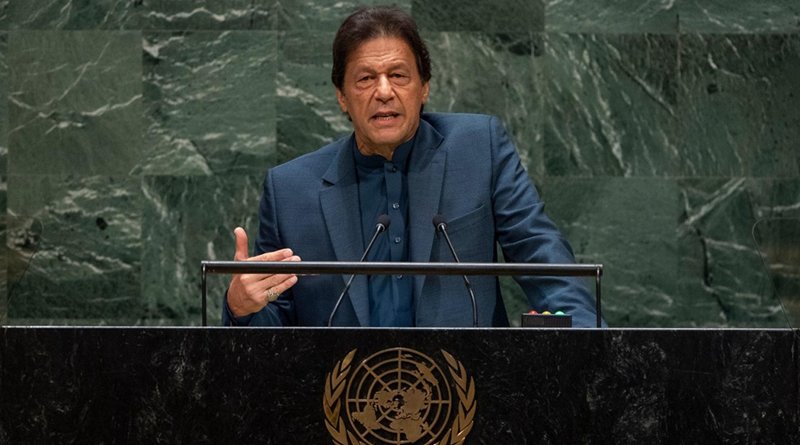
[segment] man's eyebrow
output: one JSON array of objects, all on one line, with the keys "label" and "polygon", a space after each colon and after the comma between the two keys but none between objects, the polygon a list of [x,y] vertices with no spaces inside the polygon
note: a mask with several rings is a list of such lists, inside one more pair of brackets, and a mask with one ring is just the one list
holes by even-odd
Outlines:
[{"label": "man's eyebrow", "polygon": [[[384,68],[388,70],[403,69],[411,69],[410,64],[405,61],[398,61],[389,63]],[[378,71],[373,65],[369,64],[359,63],[358,62],[353,65],[353,71],[363,71],[374,72]]]}]

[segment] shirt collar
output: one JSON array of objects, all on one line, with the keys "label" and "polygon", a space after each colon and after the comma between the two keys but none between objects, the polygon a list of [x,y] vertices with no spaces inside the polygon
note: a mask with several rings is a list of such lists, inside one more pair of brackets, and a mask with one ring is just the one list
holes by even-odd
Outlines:
[{"label": "shirt collar", "polygon": [[416,142],[419,131],[418,130],[413,137],[396,148],[393,153],[391,161],[386,160],[382,155],[375,155],[365,156],[359,151],[355,142],[355,138],[352,138],[352,148],[354,155],[355,163],[357,167],[369,169],[382,169],[387,162],[392,163],[402,171],[407,171],[407,167],[409,156]]}]

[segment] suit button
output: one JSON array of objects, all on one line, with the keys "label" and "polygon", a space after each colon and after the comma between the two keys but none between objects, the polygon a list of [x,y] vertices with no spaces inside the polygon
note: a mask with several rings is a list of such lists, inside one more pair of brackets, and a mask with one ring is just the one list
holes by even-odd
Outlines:
[{"label": "suit button", "polygon": [[401,243],[402,239],[401,237],[395,237],[394,240],[395,244],[397,244]]},{"label": "suit button", "polygon": [[400,206],[398,202],[397,204],[396,202],[392,204],[392,208],[395,209],[399,209]]}]

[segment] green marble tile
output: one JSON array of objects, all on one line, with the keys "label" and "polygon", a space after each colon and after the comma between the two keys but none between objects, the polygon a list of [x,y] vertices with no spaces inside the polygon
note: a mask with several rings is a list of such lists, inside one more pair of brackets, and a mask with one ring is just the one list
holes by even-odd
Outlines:
[{"label": "green marble tile", "polygon": [[171,30],[238,29],[274,29],[276,0],[136,0],[50,0],[46,2],[27,2],[19,0],[10,0],[0,16],[0,29],[57,30],[126,29],[167,29]]},{"label": "green marble tile", "polygon": [[276,22],[276,9],[279,2],[275,0],[172,0],[168,1],[154,0],[140,0],[140,21],[142,29],[187,30],[238,30],[247,29],[274,30]]},{"label": "green marble tile", "polygon": [[7,289],[7,254],[6,242],[7,220],[7,208],[6,204],[7,190],[8,124],[8,110],[7,103],[8,91],[7,87],[9,74],[7,59],[7,33],[0,33],[0,325],[5,325],[7,317],[7,307],[6,303]]},{"label": "green marble tile", "polygon": [[[610,326],[670,327],[686,325],[692,317],[701,315],[692,302],[679,292],[675,284],[680,260],[676,254],[676,216],[679,211],[679,190],[673,180],[654,178],[568,178],[548,177],[541,185],[541,193],[548,213],[570,242],[579,263],[599,263],[604,265],[602,284],[603,293],[602,304],[604,317]],[[594,291],[593,284],[589,284],[590,291]]]},{"label": "green marble tile", "polygon": [[748,1],[712,0],[678,0],[677,7],[680,17],[680,32],[719,33],[759,33],[782,32],[797,32],[800,28],[800,4],[795,0],[770,0]]},{"label": "green marble tile", "polygon": [[680,147],[680,174],[690,176],[717,176],[798,177],[800,173],[800,151],[797,144],[800,139],[800,108],[796,105],[800,94],[800,34],[787,35],[775,34],[771,35],[686,35],[681,37],[681,85],[679,98],[682,127],[682,143]]},{"label": "green marble tile", "polygon": [[489,32],[544,32],[544,5],[543,0],[497,0],[493,1],[477,0],[440,0],[436,1],[418,0],[412,0],[412,7],[413,15],[421,30],[432,31],[466,31]]},{"label": "green marble tile", "polygon": [[0,326],[6,324],[7,316],[7,282],[8,272],[7,268],[8,262],[8,250],[6,246],[7,238],[7,191],[3,188],[0,192]]},{"label": "green marble tile", "polygon": [[0,3],[0,29],[24,30],[76,30],[137,28],[139,21],[140,2],[132,2],[128,0],[51,0],[44,2],[12,0]]},{"label": "green marble tile", "polygon": [[8,108],[7,103],[8,91],[9,69],[7,61],[7,33],[0,33],[0,325],[6,324],[7,308],[6,302],[7,290],[7,251],[6,244],[7,214],[6,209],[8,141]]},{"label": "green marble tile", "polygon": [[[200,262],[204,260],[231,260],[235,249],[233,230],[239,224],[248,232],[251,249],[257,233],[258,225],[257,211],[262,187],[263,175],[244,175],[207,177],[146,177],[144,182],[143,241],[141,293],[147,309],[147,319],[154,324],[198,325],[201,321]],[[208,283],[208,319],[210,325],[218,325],[221,317],[221,301],[230,276],[210,275]]]},{"label": "green marble tile", "polygon": [[630,0],[626,1],[612,0],[545,0],[545,30],[555,32],[610,33],[677,33],[678,21],[678,15],[674,0],[660,0],[650,1]]},{"label": "green marble tile", "polygon": [[764,266],[769,272],[769,285],[765,288],[765,293],[772,292],[780,301],[782,310],[786,313],[787,324],[794,328],[800,328],[800,246],[800,216],[794,217],[778,217],[761,219],[754,225],[753,234],[760,253],[764,261]]},{"label": "green marble tile", "polygon": [[[363,0],[355,1],[323,0],[303,1],[298,0],[286,2],[278,2],[276,11],[278,29],[290,31],[330,31],[335,33],[344,19],[361,6],[370,6],[387,4],[386,0]],[[392,1],[391,4],[410,12],[411,8],[411,0]]]},{"label": "green marble tile", "polygon": [[800,91],[800,35],[776,35],[686,35],[681,38],[681,84],[680,97],[682,121],[681,174],[695,176],[783,176],[796,177],[800,172],[800,157],[797,142],[800,138],[800,110],[796,104]]},{"label": "green marble tile", "polygon": [[8,62],[11,67],[9,103],[9,168],[15,174],[61,174],[106,175],[128,174],[139,161],[141,153],[141,35],[135,32],[15,32],[10,34]]},{"label": "green marble tile", "polygon": [[0,187],[5,188],[7,173],[8,143],[8,97],[9,67],[7,58],[8,46],[8,37],[7,33],[0,33]]},{"label": "green marble tile", "polygon": [[792,327],[800,329],[800,180],[749,180],[748,193],[755,204],[753,213],[757,219],[752,228],[752,236],[769,272],[771,286],[765,286],[763,295],[773,294],[780,299]]},{"label": "green marble tile", "polygon": [[502,119],[516,143],[524,164],[538,175],[542,173],[541,132],[541,98],[538,90],[541,80],[542,40],[541,35],[530,33],[508,34],[458,33],[425,33],[432,61],[432,73],[430,100],[426,107],[427,111],[482,113],[496,115]]},{"label": "green marble tile", "polygon": [[184,33],[145,33],[144,44],[144,99],[146,134],[146,155],[134,172],[144,174],[197,175],[262,172],[267,161],[275,155],[275,102],[276,34],[270,31],[209,31]]},{"label": "green marble tile", "polygon": [[[748,187],[747,192],[753,203],[753,213],[757,220],[766,219],[787,219],[800,218],[800,179],[758,179],[752,178],[747,181]],[[793,246],[786,247],[795,247],[800,246],[800,243]]]},{"label": "green marble tile", "polygon": [[678,156],[677,37],[662,35],[588,35],[547,33],[546,48],[544,98],[544,151],[547,174],[557,176],[670,176],[674,171]]},{"label": "green marble tile", "polygon": [[0,326],[5,325],[7,318],[7,285],[8,281],[7,278],[8,250],[6,246],[7,236],[7,191],[4,183],[2,189],[0,189]]},{"label": "green marble tile", "polygon": [[316,149],[352,131],[352,127],[346,116],[340,111],[335,95],[335,89],[331,81],[331,43],[336,31],[314,32],[282,32],[279,39],[279,66],[277,76],[277,132],[278,150],[272,164],[279,164]]},{"label": "green marble tile", "polygon": [[141,250],[140,197],[140,181],[134,178],[98,176],[84,177],[45,175],[13,175],[9,177],[8,212],[8,316],[10,324],[31,323],[60,324],[70,319],[92,320],[92,324],[131,324],[145,315],[140,300],[140,254]]},{"label": "green marble tile", "polygon": [[[800,214],[800,180],[768,180],[737,178],[721,179],[686,179],[680,181],[682,209],[678,230],[678,253],[681,259],[678,284],[681,293],[699,305],[715,309],[715,316],[698,320],[698,325],[737,327],[784,327],[788,324],[780,300],[771,285],[772,280],[784,278],[796,279],[788,269],[774,276],[762,259],[754,233],[754,225],[762,218],[772,218],[778,215],[797,218]],[[798,243],[797,232],[791,232],[794,239],[784,240],[789,243],[781,247],[782,251],[774,251],[773,255],[795,257]],[[791,295],[792,301],[796,301],[796,295]]]}]

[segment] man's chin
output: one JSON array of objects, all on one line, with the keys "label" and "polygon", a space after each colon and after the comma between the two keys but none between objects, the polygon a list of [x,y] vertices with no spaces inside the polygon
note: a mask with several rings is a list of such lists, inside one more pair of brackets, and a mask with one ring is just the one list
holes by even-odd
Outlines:
[{"label": "man's chin", "polygon": [[370,135],[372,140],[383,145],[387,145],[399,140],[398,145],[403,142],[404,132],[402,126],[390,126],[392,127],[373,128],[373,129]]}]

